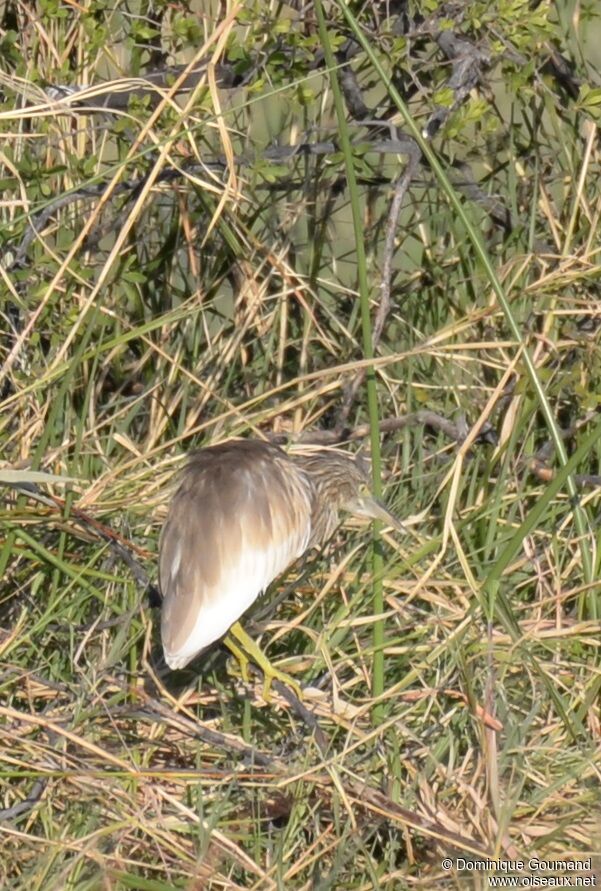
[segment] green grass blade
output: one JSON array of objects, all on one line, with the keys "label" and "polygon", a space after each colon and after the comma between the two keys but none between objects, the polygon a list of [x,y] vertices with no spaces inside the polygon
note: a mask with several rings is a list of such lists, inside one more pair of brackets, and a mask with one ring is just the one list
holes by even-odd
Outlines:
[{"label": "green grass blade", "polygon": [[[343,153],[351,206],[355,240],[357,271],[360,301],[363,350],[365,358],[373,359],[373,348],[369,303],[370,289],[368,280],[360,197],[354,166],[354,160],[345,106],[336,70],[336,64],[326,24],[321,0],[316,1],[316,10],[320,37],[330,78],[339,131],[341,148]],[[374,491],[377,497],[381,496],[381,475],[379,419],[375,371],[372,367],[367,370],[366,381]],[[384,623],[382,619],[375,619],[373,633],[374,651],[372,669],[372,689],[374,697],[378,699],[384,691]],[[382,557],[379,541],[378,524],[374,522],[372,567],[373,575],[373,610],[375,615],[381,616],[384,604],[381,579]],[[377,705],[374,710],[374,720],[378,721],[380,716]]]}]

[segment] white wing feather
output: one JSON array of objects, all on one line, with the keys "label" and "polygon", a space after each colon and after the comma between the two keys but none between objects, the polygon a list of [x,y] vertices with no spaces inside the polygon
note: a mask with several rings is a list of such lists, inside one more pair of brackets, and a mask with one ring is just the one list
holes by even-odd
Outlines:
[{"label": "white wing feather", "polygon": [[[304,508],[301,512],[302,523],[278,543],[272,542],[263,549],[251,544],[248,539],[254,536],[245,533],[243,518],[239,518],[242,523],[241,546],[236,555],[235,565],[222,567],[218,584],[204,589],[203,606],[198,612],[189,633],[174,651],[164,642],[165,660],[171,669],[183,668],[194,656],[224,635],[231,626],[251,605],[276,577],[305,552],[309,543],[311,531],[310,504],[306,497]],[[180,567],[181,551],[178,545],[172,569],[175,576]],[[249,511],[248,517],[252,517],[252,511]]]}]

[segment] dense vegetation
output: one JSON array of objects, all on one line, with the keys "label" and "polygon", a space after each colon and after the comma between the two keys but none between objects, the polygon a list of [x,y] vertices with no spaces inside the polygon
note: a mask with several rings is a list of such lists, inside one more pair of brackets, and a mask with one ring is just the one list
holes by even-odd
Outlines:
[{"label": "dense vegetation", "polygon": [[[487,887],[484,872],[442,870],[442,857],[582,859],[599,849],[600,691],[599,486],[601,361],[599,279],[601,52],[595,2],[500,0],[490,2],[250,3],[150,0],[6,0],[0,20],[1,313],[0,368],[0,652],[0,814],[2,887],[36,889],[382,889]],[[352,522],[276,586],[245,622],[272,660],[308,687],[303,710],[276,691],[266,704],[260,683],[244,685],[219,646],[183,673],[164,672],[148,581],[155,582],[157,539],[177,471],[190,448],[247,435],[371,450],[376,487],[407,525],[405,537]]]}]

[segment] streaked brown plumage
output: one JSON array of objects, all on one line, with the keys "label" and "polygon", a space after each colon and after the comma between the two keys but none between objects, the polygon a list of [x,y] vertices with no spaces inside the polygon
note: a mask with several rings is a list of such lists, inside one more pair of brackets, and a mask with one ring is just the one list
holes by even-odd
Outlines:
[{"label": "streaked brown plumage", "polygon": [[308,549],[325,542],[335,530],[341,508],[359,515],[377,518],[398,527],[398,521],[370,495],[367,469],[361,460],[336,452],[289,455],[276,446],[261,441],[237,440],[204,449],[191,456],[169,510],[160,541],[160,585],[163,597],[161,630],[166,663],[174,669],[183,667],[205,648],[225,634],[268,585]]}]

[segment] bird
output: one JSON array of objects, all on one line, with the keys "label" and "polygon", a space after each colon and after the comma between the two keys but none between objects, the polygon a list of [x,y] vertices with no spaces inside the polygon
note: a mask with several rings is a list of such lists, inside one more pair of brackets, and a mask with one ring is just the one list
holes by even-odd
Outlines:
[{"label": "bird", "polygon": [[165,661],[172,671],[186,667],[196,656],[222,638],[239,661],[244,679],[248,679],[247,664],[252,659],[263,671],[266,694],[274,677],[290,685],[291,678],[274,667],[238,621],[270,583],[306,552],[327,542],[338,526],[340,511],[379,520],[400,530],[402,526],[395,516],[370,493],[369,465],[362,457],[325,449],[303,453],[288,453],[271,442],[251,439],[233,439],[192,452],[172,501],[159,540],[159,583],[161,594],[161,637]]}]

